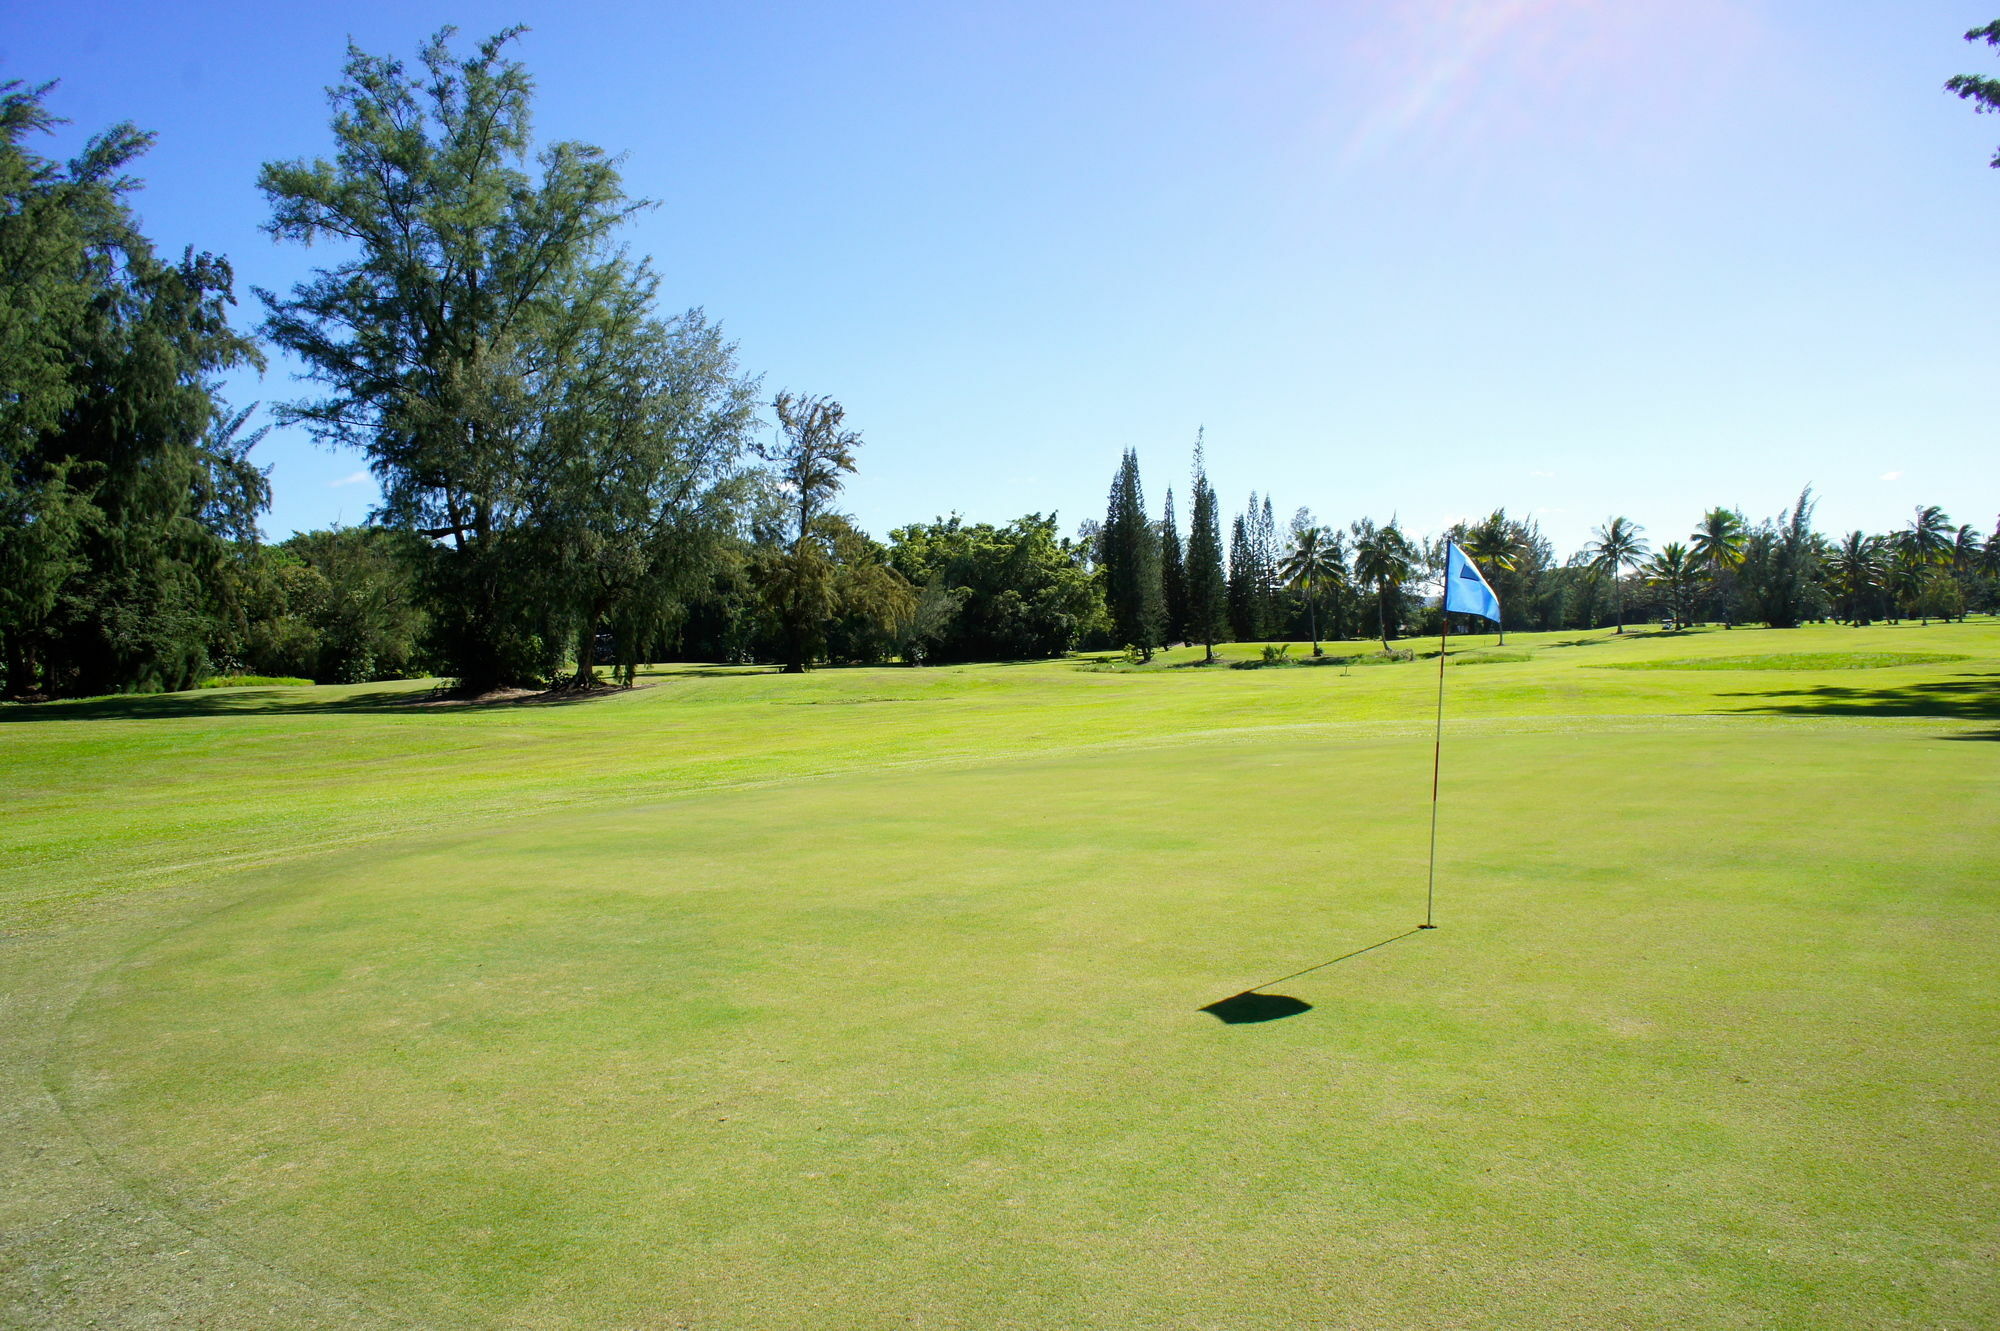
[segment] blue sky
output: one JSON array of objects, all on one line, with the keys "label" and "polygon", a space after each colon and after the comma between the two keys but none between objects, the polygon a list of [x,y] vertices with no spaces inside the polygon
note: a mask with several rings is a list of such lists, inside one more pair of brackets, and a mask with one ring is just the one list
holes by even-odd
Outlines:
[{"label": "blue sky", "polygon": [[[337,80],[346,40],[405,57],[445,22],[473,36],[525,22],[517,52],[538,80],[537,130],[625,153],[628,188],[662,204],[632,227],[631,246],[655,257],[666,301],[720,318],[767,387],[836,395],[867,439],[846,505],[872,531],[957,510],[978,521],[1059,509],[1065,530],[1100,511],[1121,450],[1136,446],[1153,506],[1171,484],[1185,518],[1189,448],[1199,425],[1226,509],[1253,488],[1337,522],[1396,514],[1420,531],[1499,506],[1537,516],[1564,553],[1613,512],[1674,540],[1712,503],[1770,515],[1812,482],[1823,530],[1896,527],[1920,501],[1991,531],[2000,502],[1992,391],[2000,173],[1987,168],[2000,126],[1939,91],[1953,72],[2000,73],[2000,59],[1959,34],[2000,14],[1956,3],[1708,0],[1404,0],[1361,3],[439,5],[15,4],[0,29],[0,79],[62,80],[51,105],[74,123],[46,152],[123,118],[159,133],[137,204],[157,243],[220,250],[235,262],[246,324],[260,315],[249,286],[288,287],[319,255],[264,236],[258,164],[330,151],[324,88]],[[275,434],[259,449],[276,489],[268,533],[364,520],[376,493],[360,458]],[[280,361],[229,386],[239,403],[303,392]]]}]

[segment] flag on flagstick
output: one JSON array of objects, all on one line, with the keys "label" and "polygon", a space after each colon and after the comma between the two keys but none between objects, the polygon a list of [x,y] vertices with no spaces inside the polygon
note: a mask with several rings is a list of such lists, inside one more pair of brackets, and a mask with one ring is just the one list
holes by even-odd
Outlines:
[{"label": "flag on flagstick", "polygon": [[1447,612],[1467,613],[1480,616],[1496,623],[1500,622],[1500,610],[1498,598],[1474,562],[1453,542],[1447,541],[1447,569],[1443,609]]},{"label": "flag on flagstick", "polygon": [[1421,928],[1434,928],[1432,907],[1434,896],[1436,839],[1447,636],[1448,630],[1446,616],[1450,613],[1468,613],[1500,623],[1500,602],[1476,565],[1454,541],[1446,540],[1446,567],[1440,617],[1441,624],[1437,721],[1435,734],[1430,852],[1425,921]]}]

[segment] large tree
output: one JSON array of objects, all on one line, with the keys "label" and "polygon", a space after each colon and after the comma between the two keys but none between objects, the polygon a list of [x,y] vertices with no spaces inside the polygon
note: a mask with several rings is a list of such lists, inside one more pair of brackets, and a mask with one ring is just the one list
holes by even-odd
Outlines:
[{"label": "large tree", "polygon": [[1169,489],[1165,498],[1163,516],[1159,526],[1161,577],[1164,613],[1164,641],[1170,644],[1189,641],[1186,557],[1177,521],[1173,492]]},{"label": "large tree", "polygon": [[1166,618],[1158,532],[1147,518],[1136,450],[1127,449],[1123,456],[1109,494],[1106,519],[1100,533],[1100,562],[1104,570],[1106,602],[1115,640],[1138,650],[1143,660],[1150,660],[1156,647],[1166,642]]},{"label": "large tree", "polygon": [[124,123],[96,136],[67,164],[41,157],[27,142],[62,123],[43,104],[49,88],[0,85],[0,650],[9,694],[68,694],[187,687],[208,670],[210,643],[226,631],[227,601],[269,489],[246,455],[260,432],[243,432],[247,412],[229,414],[220,403],[214,378],[235,365],[259,363],[253,344],[229,328],[232,276],[226,260],[190,250],[174,263],[156,257],[130,208],[137,182],[124,169],[151,145],[152,136]]},{"label": "large tree", "polygon": [[738,463],[757,423],[756,385],[737,374],[733,348],[698,309],[664,322],[647,317],[652,283],[612,265],[600,270],[603,290],[577,293],[599,306],[580,347],[558,347],[560,372],[548,375],[541,420],[528,438],[523,545],[534,553],[530,574],[552,639],[574,643],[573,687],[592,687],[600,635],[608,632],[620,674],[628,684],[644,654],[663,645],[686,600],[711,574],[732,535],[750,477]]},{"label": "large tree", "polygon": [[1699,580],[1699,565],[1688,547],[1678,542],[1668,542],[1639,568],[1639,573],[1649,584],[1661,590],[1667,599],[1670,615],[1677,628],[1685,628],[1689,620],[1694,588]]},{"label": "large tree", "polygon": [[1593,539],[1585,547],[1593,568],[1608,575],[1611,583],[1618,634],[1623,633],[1623,615],[1621,581],[1624,569],[1635,565],[1649,553],[1649,546],[1642,536],[1643,528],[1621,516],[1613,516],[1593,531]]},{"label": "large tree", "polygon": [[517,539],[528,522],[534,435],[545,425],[563,349],[586,337],[599,309],[577,295],[614,269],[611,234],[640,204],[626,199],[614,163],[598,147],[562,141],[531,155],[531,78],[502,51],[521,29],[508,29],[458,57],[446,27],[421,48],[417,70],[350,45],[342,83],[331,90],[334,158],[268,163],[258,181],[273,210],[268,230],[279,239],[335,243],[342,255],[281,297],[265,291],[267,336],[297,355],[327,395],[286,405],[280,417],[302,423],[322,442],[361,448],[383,486],[385,520],[440,543],[428,571],[444,662],[468,690],[544,679],[567,644],[551,641],[547,607],[528,601],[534,543]]},{"label": "large tree", "polygon": [[1206,475],[1203,451],[1203,434],[1198,431],[1192,470],[1193,496],[1190,531],[1187,550],[1188,626],[1189,640],[1201,642],[1205,648],[1205,662],[1215,661],[1214,647],[1227,629],[1227,593],[1217,496]]},{"label": "large tree", "polygon": [[1403,588],[1415,575],[1419,554],[1394,518],[1380,527],[1369,518],[1361,518],[1352,525],[1354,539],[1353,570],[1356,581],[1373,591],[1377,605],[1379,634],[1384,651],[1388,651],[1392,627],[1401,627]]},{"label": "large tree", "polygon": [[1295,531],[1293,545],[1281,561],[1280,572],[1287,585],[1300,592],[1306,608],[1312,656],[1318,657],[1323,654],[1319,639],[1317,606],[1326,591],[1344,575],[1344,569],[1337,561],[1337,549],[1329,532],[1316,525],[1306,525]]},{"label": "large tree", "polygon": [[755,446],[782,494],[783,517],[776,547],[764,553],[757,577],[780,643],[784,672],[803,673],[816,660],[824,644],[825,628],[837,605],[835,530],[826,520],[833,515],[832,501],[843,486],[842,475],[856,471],[855,452],[862,442],[859,432],[844,429],[845,409],[829,396],[804,396],[783,391],[773,402],[779,428],[776,438]]},{"label": "large tree", "polygon": [[1711,602],[1726,626],[1734,625],[1734,576],[1744,560],[1748,529],[1742,515],[1733,510],[1719,506],[1707,510],[1690,538],[1691,555],[1706,570],[1709,583]]}]

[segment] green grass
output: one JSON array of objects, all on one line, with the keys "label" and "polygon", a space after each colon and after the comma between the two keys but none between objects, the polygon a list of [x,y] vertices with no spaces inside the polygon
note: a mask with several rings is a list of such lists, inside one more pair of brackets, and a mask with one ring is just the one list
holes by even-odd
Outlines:
[{"label": "green grass", "polygon": [[300,677],[267,676],[239,674],[213,677],[202,681],[197,687],[204,689],[251,687],[289,687],[314,686],[314,681]]},{"label": "green grass", "polygon": [[[2000,1161],[1991,1127],[2000,1109],[2000,905],[1992,888],[2000,792],[2000,624],[1491,638],[1455,642],[1450,691],[1436,932],[1410,932],[1422,916],[1434,661],[1297,671],[1188,668],[1199,648],[1129,671],[1066,663],[783,675],[729,668],[665,668],[610,699],[470,708],[413,704],[422,684],[187,694],[0,709],[5,984],[0,986],[0,1325],[583,1327],[1987,1326],[2000,1319]],[[1951,658],[1866,674],[1589,669],[1677,658],[1908,653],[1919,643]],[[1311,1007],[1284,1020],[1226,1026],[1199,1009],[1254,985]]]},{"label": "green grass", "polygon": [[1611,663],[1609,669],[1757,670],[1814,671],[1868,669],[1937,664],[1967,659],[1962,655],[1950,653],[1876,651],[1858,652],[1771,653],[1658,659]]}]

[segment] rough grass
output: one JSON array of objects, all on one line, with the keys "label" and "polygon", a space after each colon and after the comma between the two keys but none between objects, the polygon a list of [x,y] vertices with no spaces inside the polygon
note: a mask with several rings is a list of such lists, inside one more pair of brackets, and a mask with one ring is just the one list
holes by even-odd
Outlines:
[{"label": "rough grass", "polygon": [[251,687],[314,687],[314,681],[306,678],[239,674],[214,677],[201,681],[197,687],[203,689]]},{"label": "rough grass", "polygon": [[[1921,631],[1957,658],[1866,678],[1583,670],[1611,659],[1898,650],[1918,629],[1512,638],[1493,669],[1452,674],[1437,931],[1410,933],[1421,914],[1435,661],[1359,670],[1176,670],[1094,673],[1072,663],[783,675],[726,668],[667,668],[652,689],[583,703],[445,710],[408,705],[420,686],[182,695],[0,710],[6,819],[0,1321],[6,1325],[804,1327],[1982,1326],[1995,1322],[2000,908],[1990,885],[2000,807],[2000,627],[1982,621]],[[1297,1015],[1227,1026],[1200,1009],[1255,985]]]}]

